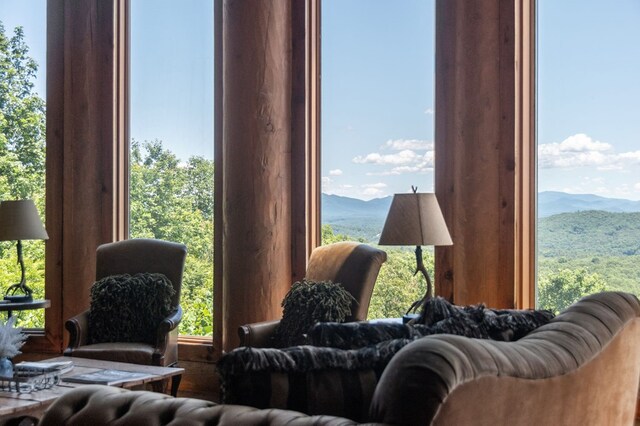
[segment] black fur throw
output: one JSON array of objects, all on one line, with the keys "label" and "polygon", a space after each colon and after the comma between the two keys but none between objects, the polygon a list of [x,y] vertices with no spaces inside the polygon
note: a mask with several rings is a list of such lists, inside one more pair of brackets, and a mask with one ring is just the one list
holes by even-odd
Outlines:
[{"label": "black fur throw", "polygon": [[304,280],[294,283],[282,302],[283,316],[275,332],[275,344],[278,348],[304,344],[307,332],[311,326],[317,322],[331,321],[336,322],[344,322],[345,318],[351,313],[351,305],[354,299],[340,284],[329,281],[316,282]]},{"label": "black fur throw", "polygon": [[89,313],[89,343],[126,342],[139,342],[151,344],[155,344],[157,325],[172,311],[171,300],[175,292],[169,279],[164,274],[146,273],[140,273],[132,276],[127,274],[107,276],[94,283],[91,288],[91,301]]},{"label": "black fur throw", "polygon": [[485,338],[503,341],[512,341],[517,340],[536,328],[549,322],[555,315],[549,310],[500,310],[486,308],[483,304],[466,306],[462,307],[450,304],[447,300],[440,297],[435,297],[426,300],[422,307],[420,317],[416,320],[416,324],[422,324],[432,329],[433,333],[445,333],[463,335],[468,337]]},{"label": "black fur throw", "polygon": [[484,305],[460,306],[453,305],[441,297],[437,297],[426,300],[422,315],[413,325],[388,322],[362,322],[345,324],[327,323],[318,323],[309,330],[308,344],[343,349],[354,349],[377,344],[388,339],[414,339],[435,334],[453,334],[467,337],[508,341],[516,341],[536,328],[549,322],[554,316],[552,312],[545,310],[500,310],[488,309]]}]

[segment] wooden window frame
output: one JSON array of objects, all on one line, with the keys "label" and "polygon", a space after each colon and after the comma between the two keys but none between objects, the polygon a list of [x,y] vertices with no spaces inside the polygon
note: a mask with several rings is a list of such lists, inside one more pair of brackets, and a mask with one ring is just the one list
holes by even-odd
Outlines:
[{"label": "wooden window frame", "polygon": [[515,306],[520,309],[534,308],[536,304],[536,277],[537,233],[536,229],[537,219],[537,155],[536,130],[536,0],[517,0],[515,4],[515,47],[516,97],[515,101],[516,181],[516,241],[515,272],[516,294]]}]

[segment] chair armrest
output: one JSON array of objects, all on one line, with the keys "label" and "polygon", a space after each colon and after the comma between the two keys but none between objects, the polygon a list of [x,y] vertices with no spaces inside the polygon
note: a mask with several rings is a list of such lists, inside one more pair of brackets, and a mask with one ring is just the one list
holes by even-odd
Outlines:
[{"label": "chair armrest", "polygon": [[152,359],[152,364],[157,365],[165,366],[174,365],[178,360],[178,326],[181,321],[183,314],[182,308],[179,304],[176,309],[171,312],[168,316],[163,319],[156,329],[156,342]]},{"label": "chair armrest", "polygon": [[271,321],[267,321],[243,325],[239,327],[238,332],[240,339],[240,345],[261,348],[273,347],[273,339],[275,335],[275,331],[281,320],[273,320]]},{"label": "chair armrest", "polygon": [[158,339],[160,339],[161,335],[165,334],[173,330],[178,326],[182,319],[183,313],[182,309],[179,304],[176,309],[172,311],[169,315],[162,320],[162,322],[158,325],[157,332]]},{"label": "chair armrest", "polygon": [[69,331],[70,336],[68,348],[65,350],[65,354],[73,350],[88,343],[89,319],[89,310],[87,310],[69,319],[65,323],[65,328]]}]

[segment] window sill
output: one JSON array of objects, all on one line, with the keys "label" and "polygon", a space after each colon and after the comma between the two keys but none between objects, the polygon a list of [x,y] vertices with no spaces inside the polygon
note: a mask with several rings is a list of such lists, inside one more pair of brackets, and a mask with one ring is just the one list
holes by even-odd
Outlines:
[{"label": "window sill", "polygon": [[220,356],[220,352],[213,347],[213,341],[211,336],[184,336],[180,335],[178,339],[178,345],[179,361],[215,363]]}]

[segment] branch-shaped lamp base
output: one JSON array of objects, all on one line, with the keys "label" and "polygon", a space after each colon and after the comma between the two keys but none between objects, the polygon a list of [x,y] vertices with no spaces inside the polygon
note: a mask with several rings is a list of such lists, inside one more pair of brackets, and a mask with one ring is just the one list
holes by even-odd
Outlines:
[{"label": "branch-shaped lamp base", "polygon": [[[17,246],[18,262],[21,268],[21,282],[11,285],[7,290],[4,300],[7,300],[13,303],[21,303],[30,302],[33,300],[32,295],[32,290],[26,285],[25,272],[25,268],[22,253],[22,245],[21,240],[17,240]],[[19,294],[18,291],[19,291],[24,294]]]}]

